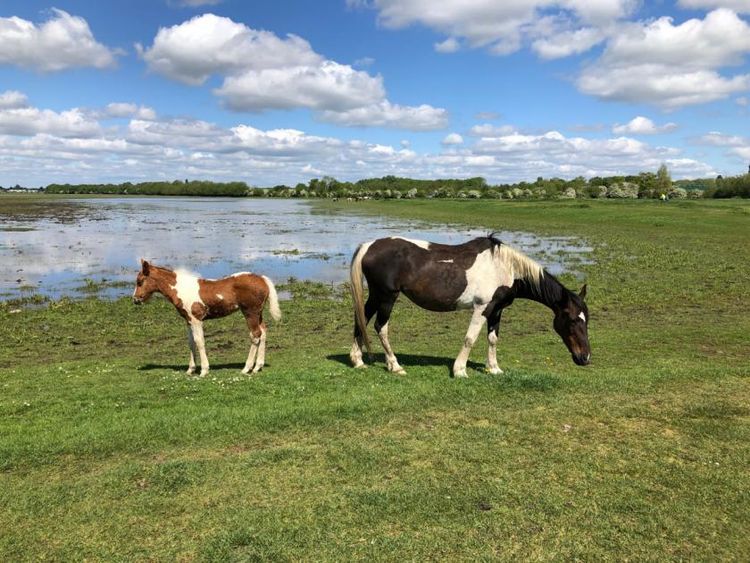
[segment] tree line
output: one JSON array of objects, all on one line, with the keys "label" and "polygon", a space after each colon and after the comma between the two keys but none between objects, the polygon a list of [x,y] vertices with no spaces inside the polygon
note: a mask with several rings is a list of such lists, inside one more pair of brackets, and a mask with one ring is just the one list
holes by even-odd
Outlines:
[{"label": "tree line", "polygon": [[463,179],[434,179],[428,180],[388,176],[364,179],[354,182],[341,182],[332,177],[313,178],[306,184],[300,183],[295,186],[279,185],[268,188],[250,187],[245,182],[175,181],[111,184],[50,184],[44,191],[54,194],[95,194],[211,196],[240,197],[326,198],[355,199],[363,198],[382,199],[454,198],[465,199],[501,199],[646,198],[662,198],[678,199],[708,197],[713,198],[750,197],[750,173],[738,176],[672,181],[666,166],[662,165],[656,173],[646,171],[636,175],[565,179],[537,177],[536,181],[491,185],[482,177]]}]

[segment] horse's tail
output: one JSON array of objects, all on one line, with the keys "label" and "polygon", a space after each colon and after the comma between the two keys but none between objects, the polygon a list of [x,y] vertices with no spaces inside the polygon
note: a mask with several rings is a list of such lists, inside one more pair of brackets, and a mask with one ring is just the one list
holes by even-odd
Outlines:
[{"label": "horse's tail", "polygon": [[264,275],[260,277],[262,277],[266,283],[268,290],[268,296],[269,310],[272,317],[275,321],[281,321],[281,310],[280,310],[277,292],[274,284],[271,279]]},{"label": "horse's tail", "polygon": [[360,331],[366,349],[369,355],[371,352],[371,347],[366,328],[366,322],[364,306],[362,263],[363,258],[369,245],[361,244],[353,256],[350,268],[350,277],[352,298],[356,324]]}]

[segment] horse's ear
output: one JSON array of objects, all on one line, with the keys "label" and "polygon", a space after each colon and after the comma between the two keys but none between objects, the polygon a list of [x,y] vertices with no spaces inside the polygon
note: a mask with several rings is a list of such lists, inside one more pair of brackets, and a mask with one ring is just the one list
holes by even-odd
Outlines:
[{"label": "horse's ear", "polygon": [[582,299],[584,299],[586,295],[587,291],[587,284],[584,284],[579,292],[579,297]]},{"label": "horse's ear", "polygon": [[148,276],[150,271],[150,265],[147,260],[141,259],[142,272],[144,276]]}]

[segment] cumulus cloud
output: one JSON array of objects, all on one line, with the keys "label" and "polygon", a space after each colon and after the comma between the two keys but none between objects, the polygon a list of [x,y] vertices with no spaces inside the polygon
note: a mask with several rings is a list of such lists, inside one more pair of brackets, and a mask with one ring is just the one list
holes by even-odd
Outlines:
[{"label": "cumulus cloud", "polygon": [[131,103],[125,103],[115,102],[107,105],[104,112],[107,117],[122,118],[134,117],[139,119],[150,120],[156,119],[156,111],[152,108]]},{"label": "cumulus cloud", "polygon": [[58,71],[76,67],[86,67],[105,68],[114,66],[116,62],[115,55],[122,53],[118,50],[113,50],[96,41],[85,19],[71,15],[62,10],[52,8],[52,17],[47,21],[39,25],[18,17],[0,18],[0,64],[13,65],[45,72]]},{"label": "cumulus cloud", "polygon": [[[319,119],[348,126],[378,126],[422,130],[444,127],[447,113],[443,110],[426,105],[411,107],[393,104],[387,99],[382,77],[325,58],[315,52],[307,41],[293,34],[281,38],[271,32],[253,29],[225,17],[204,14],[177,25],[159,30],[151,47],[136,46],[138,53],[152,71],[190,85],[201,85],[213,74],[223,77],[223,84],[213,91],[228,109],[240,112],[259,112],[276,109],[307,108],[317,112]],[[373,59],[359,60],[360,64],[371,64]]]},{"label": "cumulus cloud", "polygon": [[641,116],[637,116],[625,125],[616,124],[612,129],[613,133],[621,135],[625,134],[644,135],[650,135],[671,132],[677,128],[677,124],[670,122],[658,127],[651,119]]},{"label": "cumulus cloud", "polygon": [[744,56],[750,51],[750,27],[732,11],[721,9],[708,13],[704,19],[692,19],[675,26],[671,18],[663,17],[649,23],[632,23],[623,25],[609,41],[603,55],[596,61],[584,69],[577,81],[578,88],[583,92],[600,98],[638,103],[650,103],[669,109],[721,99],[738,92],[750,89],[750,73],[725,76],[718,73],[719,68],[741,64]]},{"label": "cumulus cloud", "polygon": [[341,65],[332,61],[326,61],[319,65],[313,66],[298,66],[248,71],[238,75],[227,77],[222,86],[214,91],[224,100],[228,108],[237,111],[262,111],[266,109],[288,109],[300,107],[337,112],[341,112],[373,104],[383,99],[385,93],[381,76],[374,77],[363,71],[358,71],[347,65]]},{"label": "cumulus cloud", "polygon": [[5,109],[10,109],[26,107],[28,104],[27,96],[19,91],[9,90],[4,92],[0,93],[0,110]]},{"label": "cumulus cloud", "polygon": [[61,137],[90,137],[98,135],[101,130],[99,123],[89,117],[87,113],[77,108],[61,112],[22,106],[0,109],[0,134],[19,136],[23,136],[39,134],[49,134]]},{"label": "cumulus cloud", "polygon": [[447,146],[452,145],[459,145],[464,142],[463,138],[460,134],[456,133],[450,133],[442,140],[442,144]]},{"label": "cumulus cloud", "polygon": [[750,0],[679,0],[678,5],[684,8],[693,9],[704,9],[727,8],[739,13],[750,13]]},{"label": "cumulus cloud", "polygon": [[[475,0],[470,3],[460,0],[444,0],[438,5],[429,0],[374,0],[370,3],[350,2],[350,6],[368,6],[377,10],[379,23],[385,27],[396,29],[414,25],[422,25],[448,36],[446,40],[434,46],[440,52],[453,52],[461,39],[471,48],[485,48],[495,54],[504,55],[517,51],[526,44],[539,40],[535,47],[543,56],[551,58],[584,51],[602,40],[600,29],[631,13],[639,3],[635,0],[607,0],[595,2],[584,0],[529,0],[517,2],[499,2],[495,0]],[[550,37],[548,32],[552,30],[560,37]]]},{"label": "cumulus cloud", "polygon": [[[492,183],[526,180],[542,175],[563,177],[628,174],[657,169],[662,162],[667,163],[674,178],[716,175],[713,167],[683,154],[681,149],[653,145],[627,136],[592,139],[555,132],[525,133],[513,127],[478,126],[467,140],[454,133],[446,136],[447,144],[436,152],[415,151],[406,143],[387,144],[316,135],[289,128],[264,130],[242,122],[229,127],[197,119],[169,118],[140,119],[136,115],[142,106],[120,103],[108,105],[109,111],[123,116],[127,123],[113,122],[104,127],[95,119],[111,119],[106,110],[87,111],[76,108],[61,112],[28,107],[0,110],[0,185],[22,180],[29,185],[62,182],[138,181],[159,178],[208,178],[216,180],[243,180],[256,185],[294,184],[325,173],[346,181],[365,177],[391,175],[425,178],[482,176]],[[738,157],[749,148],[745,139],[715,139]]]},{"label": "cumulus cloud", "polygon": [[344,126],[353,127],[375,126],[389,128],[407,129],[414,131],[426,131],[444,129],[448,124],[448,113],[445,109],[433,107],[425,104],[418,106],[403,106],[385,101],[345,111],[323,111],[317,115],[320,120]]},{"label": "cumulus cloud", "polygon": [[460,42],[455,38],[451,37],[443,41],[435,43],[434,46],[435,51],[442,53],[452,53],[458,51],[460,48]]}]

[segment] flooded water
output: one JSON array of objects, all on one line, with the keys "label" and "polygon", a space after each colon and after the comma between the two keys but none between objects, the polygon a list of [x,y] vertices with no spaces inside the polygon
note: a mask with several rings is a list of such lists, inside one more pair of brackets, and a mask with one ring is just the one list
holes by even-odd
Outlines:
[{"label": "flooded water", "polygon": [[[487,230],[451,225],[441,225],[356,214],[356,203],[341,202],[341,211],[322,214],[304,201],[290,200],[202,198],[34,199],[10,209],[0,200],[0,300],[34,293],[56,298],[66,295],[80,295],[82,290],[104,284],[105,288],[98,294],[111,297],[130,294],[140,258],[145,257],[160,265],[187,268],[207,277],[221,277],[237,271],[251,271],[266,274],[280,284],[290,278],[338,283],[348,279],[348,266],[352,253],[361,241],[396,235],[452,244],[487,234]],[[581,241],[567,237],[539,237],[529,233],[502,232],[501,238],[538,260],[555,274],[587,262],[591,248]]]}]

